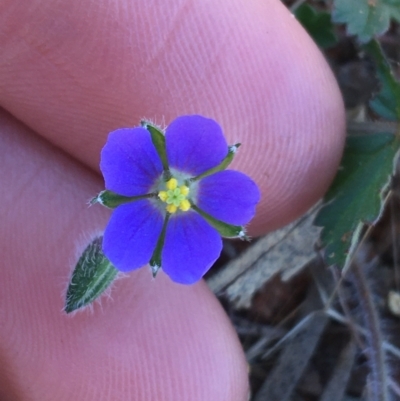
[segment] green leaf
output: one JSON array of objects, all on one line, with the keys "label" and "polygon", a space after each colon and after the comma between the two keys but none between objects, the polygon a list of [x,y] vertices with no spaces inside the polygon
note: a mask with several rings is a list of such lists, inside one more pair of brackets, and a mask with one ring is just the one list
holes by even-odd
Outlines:
[{"label": "green leaf", "polygon": [[400,21],[400,0],[335,0],[332,16],[333,20],[338,23],[345,23],[347,26],[347,30],[350,35],[356,35],[361,42],[366,42],[376,36],[381,35],[387,31],[389,27],[391,18]]},{"label": "green leaf", "polygon": [[384,200],[391,176],[394,170],[395,161],[400,144],[399,140],[394,134],[380,133],[369,135],[348,137],[340,169],[332,185],[324,199],[324,205],[317,215],[314,224],[323,228],[321,235],[322,242],[325,247],[325,259],[329,265],[335,264],[340,267],[348,266],[353,251],[359,241],[361,230],[364,224],[372,224],[378,220],[384,205]]},{"label": "green leaf", "polygon": [[192,208],[197,212],[213,227],[219,232],[221,236],[228,238],[238,238],[242,239],[247,240],[249,239],[246,234],[243,226],[237,226],[228,224],[216,219],[196,206],[197,205],[192,205]]},{"label": "green leaf", "polygon": [[336,35],[334,32],[334,26],[331,21],[330,13],[322,11],[318,11],[313,7],[306,3],[304,3],[295,10],[295,15],[298,20],[303,26],[319,47],[326,48],[334,46],[338,40]]},{"label": "green leaf", "polygon": [[70,313],[91,303],[107,289],[117,276],[118,271],[105,256],[102,251],[102,237],[98,237],[90,243],[81,256],[74,270],[67,290],[65,306],[64,309],[66,313]]},{"label": "green leaf", "polygon": [[370,105],[374,111],[382,117],[389,120],[400,120],[400,84],[394,76],[391,68],[383,52],[381,47],[377,41],[373,40],[364,46],[365,51],[372,57],[376,64],[377,68],[377,73],[381,86],[380,91],[370,103]]}]

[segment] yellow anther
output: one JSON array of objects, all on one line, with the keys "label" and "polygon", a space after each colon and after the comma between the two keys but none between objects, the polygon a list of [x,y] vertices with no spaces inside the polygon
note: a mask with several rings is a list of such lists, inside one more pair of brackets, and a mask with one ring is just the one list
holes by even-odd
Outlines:
[{"label": "yellow anther", "polygon": [[177,206],[173,205],[174,204],[170,204],[166,206],[167,213],[168,212],[172,214],[176,212],[177,210]]},{"label": "yellow anther", "polygon": [[180,210],[184,211],[188,211],[189,210],[191,206],[189,201],[186,199],[185,199],[181,201],[179,206]]},{"label": "yellow anther", "polygon": [[190,191],[188,186],[184,185],[178,186],[178,182],[175,178],[171,178],[165,185],[167,190],[158,192],[158,198],[167,204],[165,206],[168,213],[174,214],[179,208],[182,211],[187,211],[190,209],[191,205],[187,197]]},{"label": "yellow anther", "polygon": [[177,188],[178,183],[176,179],[175,178],[171,178],[166,184],[167,189],[169,190],[173,190]]},{"label": "yellow anther", "polygon": [[167,199],[168,195],[166,191],[160,191],[158,194],[158,196],[164,203]]},{"label": "yellow anther", "polygon": [[180,193],[185,196],[187,196],[189,193],[189,188],[186,186],[184,185],[180,187]]}]

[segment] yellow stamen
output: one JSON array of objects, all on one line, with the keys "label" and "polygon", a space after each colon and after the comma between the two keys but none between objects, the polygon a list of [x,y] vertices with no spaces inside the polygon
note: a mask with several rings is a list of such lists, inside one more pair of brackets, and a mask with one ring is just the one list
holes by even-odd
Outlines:
[{"label": "yellow stamen", "polygon": [[189,201],[187,199],[183,199],[185,200],[182,200],[180,204],[179,209],[183,211],[187,211],[189,210],[191,206]]},{"label": "yellow stamen", "polygon": [[184,185],[180,187],[180,193],[185,196],[187,196],[189,193],[189,188],[186,186]]},{"label": "yellow stamen", "polygon": [[178,208],[176,208],[178,207],[172,204],[170,204],[166,206],[167,213],[168,212],[172,214],[176,212]]},{"label": "yellow stamen", "polygon": [[177,180],[175,178],[171,178],[166,184],[167,189],[169,190],[173,190],[177,188],[177,184],[178,184]]},{"label": "yellow stamen", "polygon": [[168,196],[166,191],[161,191],[158,193],[158,197],[164,202],[166,201]]},{"label": "yellow stamen", "polygon": [[175,178],[171,178],[165,185],[167,190],[158,192],[158,198],[162,201],[166,203],[166,211],[172,214],[175,213],[178,209],[182,211],[187,211],[190,209],[191,205],[187,197],[190,191],[189,187],[185,185],[178,186],[178,182]]}]

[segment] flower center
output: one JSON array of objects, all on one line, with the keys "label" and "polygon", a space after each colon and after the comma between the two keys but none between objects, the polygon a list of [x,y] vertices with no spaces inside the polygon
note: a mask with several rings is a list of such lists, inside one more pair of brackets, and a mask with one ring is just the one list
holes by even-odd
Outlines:
[{"label": "flower center", "polygon": [[166,203],[166,208],[167,212],[173,214],[179,209],[182,211],[188,211],[191,206],[189,201],[187,197],[190,191],[188,187],[184,185],[178,186],[178,182],[175,178],[171,178],[170,180],[166,182],[166,191],[160,191],[158,194],[159,199]]}]

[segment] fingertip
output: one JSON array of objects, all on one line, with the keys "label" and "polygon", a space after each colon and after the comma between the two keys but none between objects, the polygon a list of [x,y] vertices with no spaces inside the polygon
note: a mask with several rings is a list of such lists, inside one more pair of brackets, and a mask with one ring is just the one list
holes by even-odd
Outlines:
[{"label": "fingertip", "polygon": [[[22,2],[16,4],[2,28],[6,34],[2,36],[3,59],[0,63],[0,100],[6,108],[45,137],[93,169],[98,169],[99,153],[108,132],[119,127],[134,126],[145,116],[160,123],[173,121],[178,115],[199,114],[213,118],[221,124],[231,144],[240,140],[243,144],[233,166],[250,175],[261,187],[262,197],[251,231],[258,234],[275,229],[300,215],[322,196],[334,176],[344,144],[344,108],[336,82],[324,58],[311,39],[281,2],[276,0],[249,0],[215,1],[212,7],[199,0],[164,2],[137,2],[133,8],[127,0],[112,2],[58,2],[50,7],[35,0],[35,19]],[[55,30],[49,35],[54,20],[59,21]]]},{"label": "fingertip", "polygon": [[270,39],[269,46],[265,46],[265,40],[256,42],[259,52],[264,54],[258,58],[263,67],[263,74],[257,78],[260,100],[255,103],[252,112],[245,118],[226,123],[226,131],[233,140],[243,142],[239,153],[232,166],[246,172],[257,182],[262,194],[255,219],[249,224],[249,232],[253,235],[260,235],[285,225],[305,212],[323,196],[335,176],[343,150],[345,138],[345,112],[342,97],[335,78],[328,64],[319,49],[290,12],[281,4],[271,0],[268,12]]},{"label": "fingertip", "polygon": [[2,329],[0,339],[2,365],[0,377],[3,397],[8,400],[18,393],[18,399],[41,400],[111,400],[123,399],[144,400],[148,399],[210,401],[225,399],[244,401],[248,390],[245,359],[235,332],[218,302],[203,282],[193,286],[177,285],[162,273],[153,281],[150,270],[143,268],[116,282],[109,298],[104,297],[92,307],[91,311],[84,311],[68,318],[62,310],[64,301],[62,293],[67,283],[66,278],[91,235],[102,231],[107,219],[107,213],[99,207],[87,208],[85,201],[102,186],[99,180],[92,172],[42,140],[6,113],[0,113],[0,125],[1,187],[6,188],[0,213],[5,230],[0,232],[0,242],[6,251],[3,255],[3,268],[0,273],[3,285],[0,295]]}]

